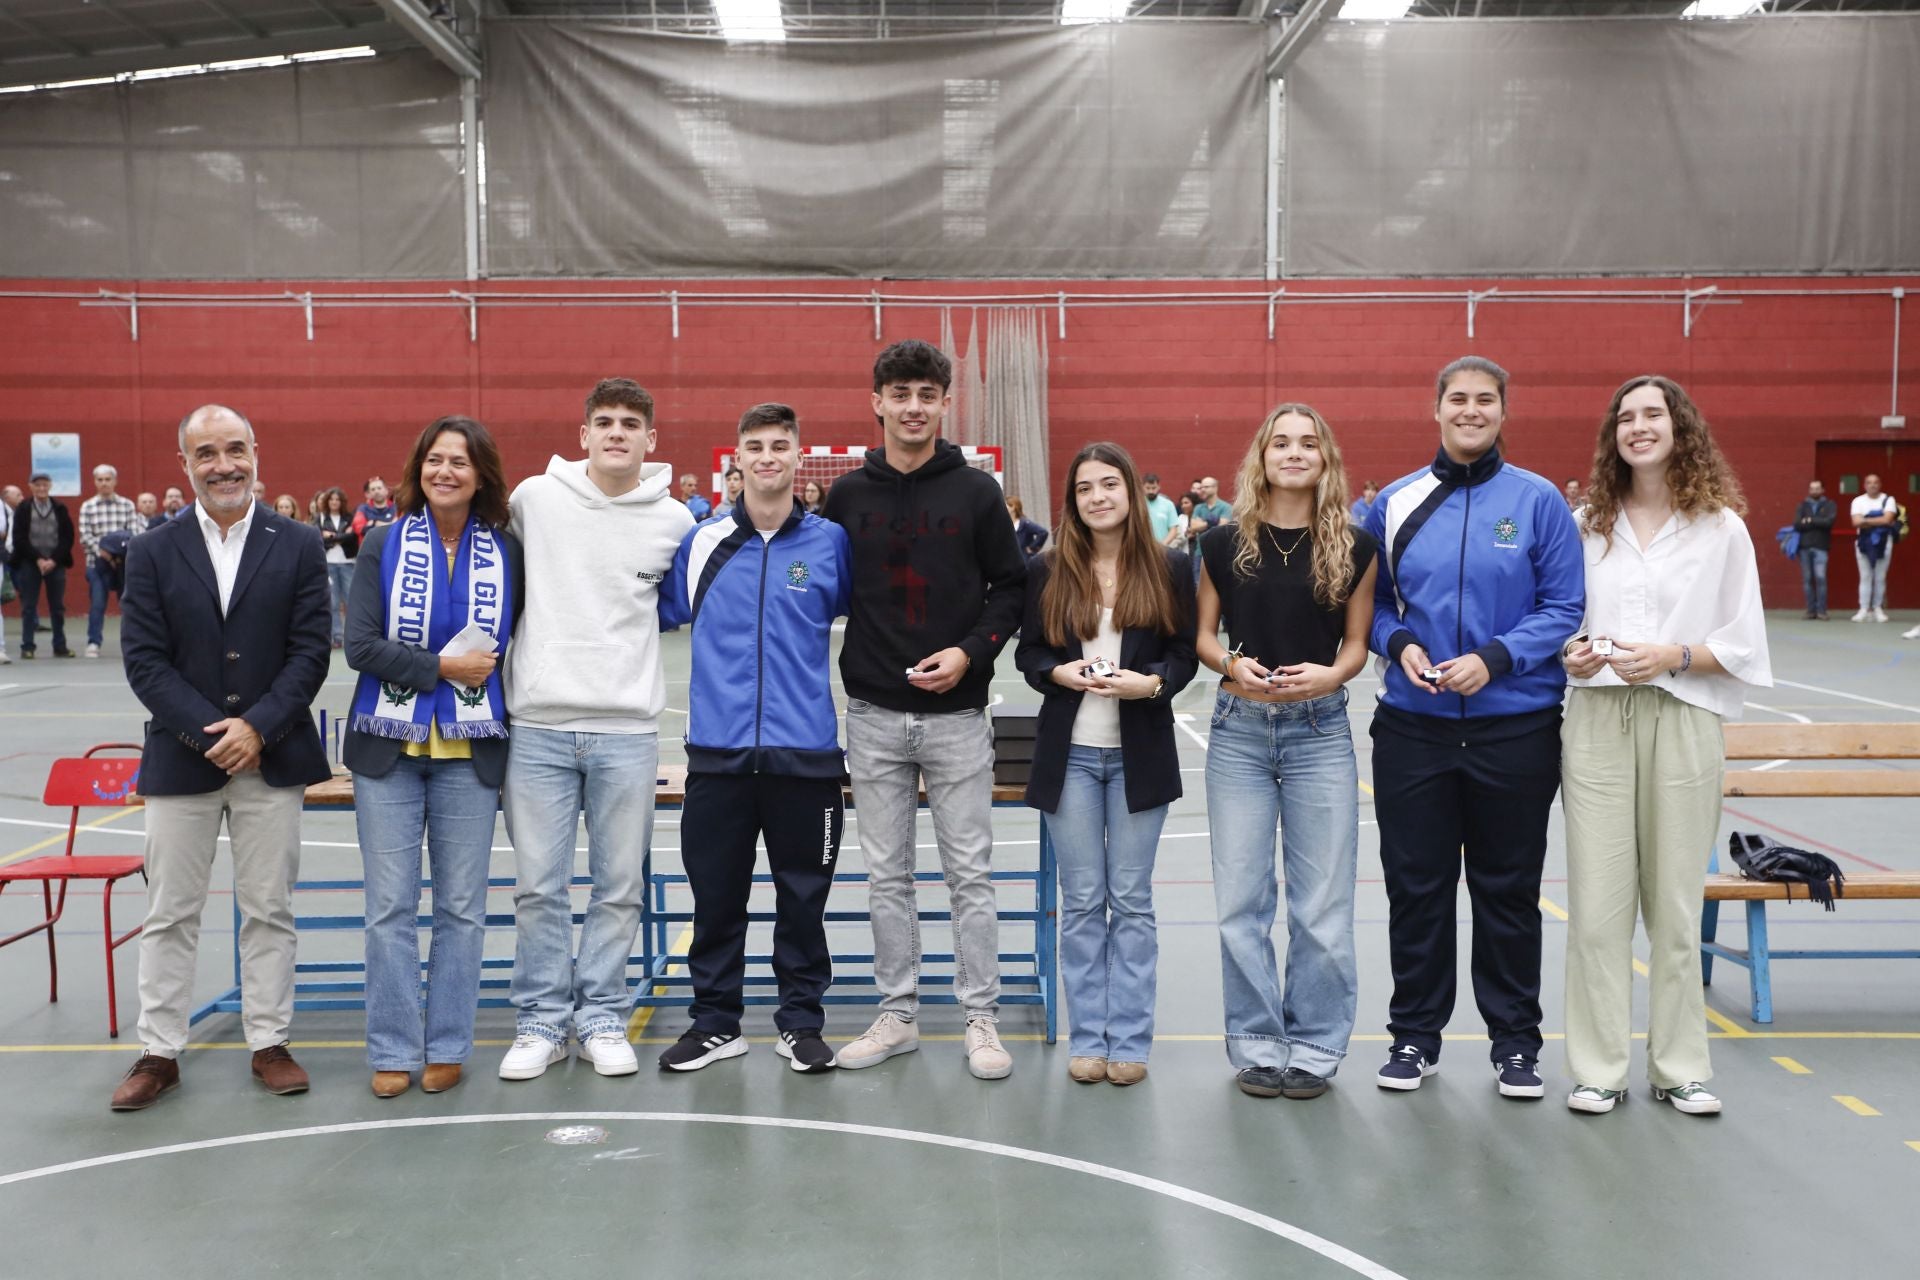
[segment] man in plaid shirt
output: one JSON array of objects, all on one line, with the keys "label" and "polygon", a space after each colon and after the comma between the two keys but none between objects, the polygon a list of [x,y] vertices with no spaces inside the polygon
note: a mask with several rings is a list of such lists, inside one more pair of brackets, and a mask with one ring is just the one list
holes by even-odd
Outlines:
[{"label": "man in plaid shirt", "polygon": [[103,638],[103,624],[109,592],[119,593],[121,566],[116,560],[101,556],[101,538],[111,531],[123,530],[131,534],[144,530],[146,523],[133,501],[117,494],[117,469],[109,464],[100,464],[92,472],[97,494],[81,505],[78,530],[86,562],[86,575],[90,592],[86,657],[98,659]]}]

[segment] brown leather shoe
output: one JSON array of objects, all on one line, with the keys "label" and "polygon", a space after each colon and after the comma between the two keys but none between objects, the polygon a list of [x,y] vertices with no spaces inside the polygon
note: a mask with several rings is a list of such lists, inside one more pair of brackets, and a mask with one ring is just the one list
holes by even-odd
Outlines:
[{"label": "brown leather shoe", "polygon": [[372,1074],[371,1089],[375,1097],[386,1098],[398,1097],[411,1087],[412,1081],[410,1073],[403,1071],[377,1071]]},{"label": "brown leather shoe", "polygon": [[310,1086],[308,1074],[293,1058],[285,1043],[255,1052],[252,1056],[252,1074],[261,1081],[270,1093],[280,1095],[306,1092]]},{"label": "brown leather shoe", "polygon": [[1118,1061],[1108,1061],[1106,1073],[1107,1082],[1115,1085],[1126,1086],[1136,1084],[1144,1080],[1147,1075],[1146,1063]]},{"label": "brown leather shoe", "polygon": [[462,1065],[457,1063],[429,1063],[422,1072],[421,1085],[424,1092],[435,1093],[446,1091],[459,1083],[462,1077]]},{"label": "brown leather shoe", "polygon": [[110,1104],[113,1111],[133,1111],[147,1108],[164,1093],[179,1085],[179,1070],[176,1060],[144,1053],[128,1072],[114,1093]]}]

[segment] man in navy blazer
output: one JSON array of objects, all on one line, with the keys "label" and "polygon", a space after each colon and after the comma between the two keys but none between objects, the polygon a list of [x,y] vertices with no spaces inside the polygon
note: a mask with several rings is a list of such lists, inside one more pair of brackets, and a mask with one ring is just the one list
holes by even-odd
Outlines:
[{"label": "man in navy blazer", "polygon": [[253,1051],[252,1072],[273,1094],[305,1092],[309,1078],[288,1053],[296,942],[290,898],[298,864],[300,819],[305,787],[331,774],[310,710],[330,666],[329,590],[322,542],[316,528],[281,517],[253,500],[256,446],[251,424],[233,409],[211,404],[189,414],[179,428],[180,460],[197,496],[192,508],[129,544],[121,644],[129,683],[149,713],[138,785],[147,813],[146,860],[150,904],[140,941],[139,1033],[146,1050],[113,1095],[113,1110],[141,1110],[179,1082],[177,1057],[186,1048],[199,928],[222,820],[230,836],[238,909],[244,1035]]}]

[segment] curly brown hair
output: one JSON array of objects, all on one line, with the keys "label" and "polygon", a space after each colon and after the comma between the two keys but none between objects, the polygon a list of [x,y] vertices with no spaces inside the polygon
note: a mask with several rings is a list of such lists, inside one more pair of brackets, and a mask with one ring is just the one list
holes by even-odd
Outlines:
[{"label": "curly brown hair", "polygon": [[1666,401],[1672,423],[1673,451],[1667,463],[1667,480],[1675,513],[1697,518],[1724,509],[1745,516],[1746,504],[1736,476],[1715,443],[1705,417],[1680,385],[1661,375],[1640,375],[1626,381],[1614,394],[1599,429],[1588,487],[1585,528],[1609,540],[1632,484],[1630,468],[1619,452],[1617,423],[1622,403],[1631,392],[1648,385],[1658,387]]}]

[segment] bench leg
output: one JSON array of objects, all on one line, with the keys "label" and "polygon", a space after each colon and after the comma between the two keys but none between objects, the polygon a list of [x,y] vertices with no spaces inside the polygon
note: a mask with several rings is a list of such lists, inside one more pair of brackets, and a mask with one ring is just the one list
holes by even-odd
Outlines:
[{"label": "bench leg", "polygon": [[1770,974],[1770,955],[1767,929],[1766,902],[1762,900],[1750,900],[1747,904],[1747,928],[1752,1007],[1752,1021],[1767,1025],[1773,1021]]},{"label": "bench leg", "polygon": [[[1704,902],[1701,920],[1701,936],[1703,944],[1715,942],[1717,935],[1717,929],[1720,904],[1719,900],[1708,900]],[[1702,975],[1703,985],[1711,986],[1714,955],[1703,946],[1701,953]]]}]

